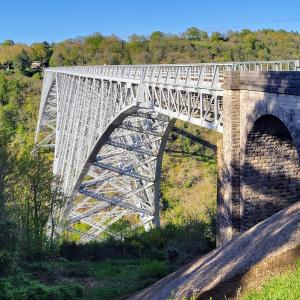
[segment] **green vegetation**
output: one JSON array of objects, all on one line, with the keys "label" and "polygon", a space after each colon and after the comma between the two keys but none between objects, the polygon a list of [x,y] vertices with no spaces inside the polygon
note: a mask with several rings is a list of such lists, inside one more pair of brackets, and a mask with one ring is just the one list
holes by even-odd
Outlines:
[{"label": "green vegetation", "polygon": [[86,299],[112,299],[117,297],[129,295],[131,293],[143,288],[148,285],[156,281],[167,274],[168,269],[165,263],[157,260],[129,260],[121,259],[123,260],[106,261],[92,264],[92,268],[97,280],[102,283],[91,290],[86,292]]},{"label": "green vegetation", "polygon": [[0,67],[10,70],[13,68],[25,74],[30,75],[39,70],[39,65],[36,70],[31,68],[31,62],[38,62],[41,66],[80,65],[112,64],[189,63],[232,61],[269,60],[300,58],[300,34],[296,32],[289,32],[282,30],[265,29],[254,31],[246,29],[239,31],[229,31],[225,33],[215,32],[210,35],[206,32],[194,27],[190,27],[183,34],[168,34],[157,31],[148,36],[144,36],[133,34],[127,42],[115,36],[104,36],[98,32],[89,36],[66,40],[53,45],[46,42],[31,44],[33,45],[17,44],[10,40],[4,41],[0,46]]},{"label": "green vegetation", "polygon": [[[0,233],[0,299],[111,299],[130,294],[154,282],[196,256],[206,253],[215,247],[214,216],[206,213],[215,204],[215,163],[214,152],[180,134],[173,132],[170,138],[164,160],[170,162],[164,163],[162,188],[164,205],[162,215],[163,227],[146,232],[140,229],[121,240],[108,239],[102,243],[96,242],[81,246],[69,240],[46,239],[45,226],[52,213],[51,209],[54,205],[63,205],[64,199],[57,190],[51,189],[51,183],[56,180],[51,173],[51,154],[46,152],[38,152],[32,153],[33,137],[37,114],[41,82],[39,78],[24,76],[20,72],[2,71],[0,75],[0,109],[1,133],[0,157],[3,185],[0,185],[1,222]],[[195,134],[200,139],[210,136],[213,141],[216,137],[212,134],[195,128],[179,121],[176,126]],[[199,200],[196,189],[199,184],[211,185],[205,198]],[[180,204],[180,191],[191,193],[190,200],[186,198],[184,205]],[[184,174],[177,180],[175,173],[182,167]],[[171,186],[180,183],[175,193],[171,195]],[[191,166],[200,171],[190,175],[188,170]],[[117,231],[123,227],[123,223],[111,229]],[[195,206],[190,212],[188,206]],[[207,176],[208,182],[202,182]]]},{"label": "green vegetation", "polygon": [[[298,58],[300,53],[300,33],[268,30],[215,33],[210,35],[192,26],[182,34],[167,34],[157,31],[148,36],[132,35],[128,41],[124,41],[115,36],[104,36],[98,33],[86,37],[68,40],[55,44],[45,42],[26,45],[7,40],[0,44],[0,235],[0,299],[110,299],[122,297],[149,285],[194,257],[208,252],[215,247],[216,180],[216,167],[215,146],[220,135],[182,122],[176,122],[177,129],[172,132],[164,155],[161,188],[162,194],[162,228],[146,231],[139,229],[128,235],[124,229],[130,224],[127,219],[113,225],[109,230],[121,233],[123,239],[117,240],[109,238],[102,242],[79,245],[73,241],[76,237],[67,234],[58,239],[52,234],[46,238],[46,225],[49,219],[55,226],[57,222],[52,207],[63,207],[65,200],[58,188],[53,188],[59,179],[53,177],[51,170],[52,154],[46,151],[33,151],[33,139],[37,116],[41,89],[42,68],[46,66],[100,64],[177,63],[235,61],[262,59],[266,60]],[[84,230],[86,225],[77,223],[78,228]]]},{"label": "green vegetation", "polygon": [[248,300],[296,300],[300,299],[300,261],[297,261],[296,266],[296,271],[293,272],[291,271],[281,275],[279,275],[266,282],[263,286],[261,290],[257,291],[253,291],[247,294],[243,299]]},{"label": "green vegetation", "polygon": [[[197,220],[200,222],[210,221],[214,227],[215,221],[214,217],[216,210],[216,175],[217,169],[215,152],[217,140],[221,138],[219,134],[206,129],[200,128],[183,122],[177,121],[175,130],[171,133],[163,159],[162,178],[161,188],[163,209],[162,212],[162,223],[180,225],[186,224],[190,220]],[[193,139],[185,135],[185,133],[192,135]],[[182,132],[182,134],[177,133]]]},{"label": "green vegetation", "polygon": [[169,270],[165,262],[154,260],[141,260],[133,259],[107,260],[99,262],[82,261],[72,262],[62,259],[54,261],[41,261],[20,263],[22,270],[19,268],[14,270],[14,274],[0,279],[0,299],[95,299],[110,299],[122,296],[127,295],[156,281],[165,275]]}]

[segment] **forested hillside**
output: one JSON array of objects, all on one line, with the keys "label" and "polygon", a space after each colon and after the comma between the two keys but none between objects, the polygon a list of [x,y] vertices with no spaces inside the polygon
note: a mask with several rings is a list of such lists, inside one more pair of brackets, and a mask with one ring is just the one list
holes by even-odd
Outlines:
[{"label": "forested hillside", "polygon": [[91,243],[87,245],[77,245],[72,236],[66,234],[62,237],[46,236],[47,221],[57,224],[52,208],[64,205],[65,198],[58,189],[53,189],[52,181],[59,181],[51,173],[52,155],[50,150],[33,150],[33,140],[37,117],[44,67],[65,65],[185,63],[256,60],[297,59],[300,55],[300,33],[269,30],[230,32],[209,34],[196,28],[190,28],[181,34],[167,34],[157,31],[148,36],[132,35],[127,42],[115,36],[104,36],[98,33],[57,43],[44,42],[27,45],[8,40],[0,43],[0,240],[0,299],[108,299],[112,299],[129,294],[152,283],[194,257],[209,252],[215,245],[216,175],[216,142],[221,135],[178,121],[169,139],[164,157],[161,188],[162,228],[146,232],[138,230],[120,240],[108,239],[102,243]]},{"label": "forested hillside", "polygon": [[154,32],[149,36],[141,36],[133,34],[127,42],[115,36],[104,36],[98,33],[85,37],[81,37],[60,42],[58,44],[46,42],[27,45],[7,40],[0,45],[0,66],[7,68],[14,68],[25,72],[34,60],[46,66],[61,66],[94,64],[147,64],[170,63],[191,63],[232,61],[265,60],[297,59],[300,55],[300,35],[296,32],[287,32],[283,30],[276,31],[271,29],[252,31],[246,29],[238,32],[232,31],[225,33],[214,32],[210,35],[206,32],[192,26],[181,34],[168,34],[158,31]]}]

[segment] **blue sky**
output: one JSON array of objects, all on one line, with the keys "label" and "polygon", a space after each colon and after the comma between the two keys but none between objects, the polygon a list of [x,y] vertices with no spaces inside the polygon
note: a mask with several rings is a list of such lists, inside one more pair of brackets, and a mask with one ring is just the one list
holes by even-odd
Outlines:
[{"label": "blue sky", "polygon": [[41,0],[0,0],[0,42],[6,39],[12,39],[17,42],[31,43],[41,41],[55,42],[67,39],[99,32],[108,35],[113,33],[126,40],[132,33],[149,35],[153,31],[158,30],[169,33],[183,33],[187,27],[196,26],[210,33],[214,31],[225,32],[230,29],[237,30],[244,28],[254,29],[269,28],[300,31],[300,0],[223,0],[180,0],[144,0],[104,0],[53,0],[49,1]]}]

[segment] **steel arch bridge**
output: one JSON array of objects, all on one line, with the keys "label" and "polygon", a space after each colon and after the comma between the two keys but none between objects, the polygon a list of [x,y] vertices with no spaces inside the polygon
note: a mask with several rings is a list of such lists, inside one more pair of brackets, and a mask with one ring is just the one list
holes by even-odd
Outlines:
[{"label": "steel arch bridge", "polygon": [[168,135],[176,118],[221,132],[223,128],[223,94],[222,85],[225,71],[298,70],[300,61],[289,61],[223,63],[217,64],[103,66],[58,67],[45,69],[42,94],[36,133],[37,146],[54,148],[54,173],[62,178],[62,190],[69,198],[61,218],[67,229],[76,231],[73,225],[79,222],[87,223],[90,229],[86,232],[80,232],[82,243],[95,239],[100,239],[103,232],[114,235],[110,230],[110,226],[122,218],[131,215],[137,215],[133,227],[152,224],[159,226],[160,194],[160,181],[162,158]]}]

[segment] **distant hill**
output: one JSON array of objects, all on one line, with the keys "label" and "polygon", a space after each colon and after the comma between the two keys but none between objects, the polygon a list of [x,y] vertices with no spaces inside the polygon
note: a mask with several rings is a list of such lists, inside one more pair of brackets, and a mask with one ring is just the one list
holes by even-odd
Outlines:
[{"label": "distant hill", "polygon": [[11,40],[5,40],[0,45],[0,69],[17,69],[23,72],[30,70],[39,71],[39,66],[60,66],[83,65],[112,64],[145,64],[192,63],[234,61],[267,60],[295,59],[300,57],[300,34],[296,32],[289,32],[282,30],[265,29],[254,31],[246,29],[239,31],[229,31],[225,33],[215,32],[210,35],[206,32],[194,27],[190,27],[182,34],[168,34],[157,31],[148,36],[132,34],[126,42],[114,35],[104,36],[100,33],[74,39],[70,39],[57,43],[50,44],[46,42],[36,43],[30,45],[15,43]]}]

